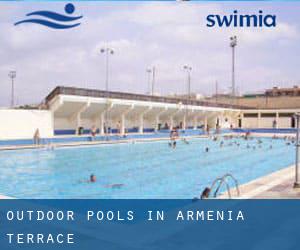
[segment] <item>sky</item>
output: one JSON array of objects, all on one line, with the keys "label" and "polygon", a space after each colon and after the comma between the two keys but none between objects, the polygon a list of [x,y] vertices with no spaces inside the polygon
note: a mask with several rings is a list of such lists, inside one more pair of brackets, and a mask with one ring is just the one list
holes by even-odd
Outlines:
[{"label": "sky", "polygon": [[[155,92],[161,94],[186,93],[186,73],[183,69],[184,64],[191,66],[191,86],[192,92],[208,95],[214,94],[217,80],[220,93],[230,92],[231,82],[231,50],[229,46],[229,37],[235,34],[238,38],[238,44],[236,48],[236,84],[239,93],[259,92],[274,86],[291,86],[300,84],[299,55],[300,49],[300,2],[275,3],[267,2],[232,3],[228,2],[114,2],[85,2],[75,3],[76,9],[73,15],[84,15],[80,26],[67,30],[55,30],[33,24],[13,25],[17,21],[24,19],[27,13],[38,10],[48,10],[64,13],[64,7],[67,2],[44,3],[32,2],[0,2],[0,106],[9,106],[11,86],[8,74],[9,70],[16,70],[17,74],[15,91],[17,104],[40,103],[52,89],[59,85],[99,89],[105,89],[105,56],[99,52],[104,45],[114,49],[115,54],[110,56],[109,73],[109,89],[113,91],[144,93],[148,92],[147,68],[156,66]],[[260,9],[266,14],[277,14],[277,28],[206,28],[206,17],[210,14],[230,14],[235,10],[243,14],[257,14]]]}]

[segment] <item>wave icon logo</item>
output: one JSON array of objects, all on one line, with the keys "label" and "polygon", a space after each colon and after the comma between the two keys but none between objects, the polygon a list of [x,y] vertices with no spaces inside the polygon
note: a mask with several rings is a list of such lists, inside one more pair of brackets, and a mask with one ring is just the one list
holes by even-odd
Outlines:
[{"label": "wave icon logo", "polygon": [[[80,23],[76,23],[70,24],[69,23],[80,19],[84,16],[71,16],[74,12],[75,11],[75,7],[73,4],[69,3],[67,4],[66,4],[64,9],[66,14],[67,15],[65,15],[50,11],[38,11],[32,12],[26,15],[28,17],[33,17],[33,18],[22,20],[14,24],[15,26],[26,23],[32,23],[41,25],[46,26],[50,28],[57,29],[67,29],[76,27],[80,25]],[[45,19],[40,19],[40,17],[47,18]]]}]

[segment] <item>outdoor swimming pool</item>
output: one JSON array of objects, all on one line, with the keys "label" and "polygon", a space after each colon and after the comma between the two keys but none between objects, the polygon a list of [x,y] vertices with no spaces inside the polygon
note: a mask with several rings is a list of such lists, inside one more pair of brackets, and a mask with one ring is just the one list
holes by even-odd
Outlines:
[{"label": "outdoor swimming pool", "polygon": [[[145,143],[105,145],[49,149],[6,151],[0,152],[0,194],[21,198],[192,198],[199,195],[205,186],[210,186],[214,179],[226,173],[231,173],[237,178],[240,184],[247,182],[293,164],[295,149],[293,145],[286,145],[286,141],[279,139],[275,140],[264,138],[260,149],[256,139],[248,140],[234,138],[230,140],[224,140],[224,146],[220,148],[220,140],[216,141],[208,139],[197,139],[189,140],[189,146],[179,140],[175,149],[170,148],[167,141],[149,142]],[[97,178],[97,183],[89,183],[85,182],[93,172]],[[119,188],[111,188],[110,184],[125,184]],[[205,152],[205,147],[209,147],[209,153]]]}]

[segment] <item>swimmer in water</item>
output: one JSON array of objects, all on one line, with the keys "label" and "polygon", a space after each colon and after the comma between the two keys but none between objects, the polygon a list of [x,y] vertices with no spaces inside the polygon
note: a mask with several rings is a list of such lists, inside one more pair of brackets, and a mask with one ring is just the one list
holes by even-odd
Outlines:
[{"label": "swimmer in water", "polygon": [[87,182],[94,183],[96,182],[96,176],[93,174],[90,175],[90,180]]},{"label": "swimmer in water", "polygon": [[207,152],[209,152],[209,148],[207,146],[205,149],[205,152],[209,153]]},{"label": "swimmer in water", "polygon": [[111,188],[118,189],[123,187],[125,185],[123,184],[111,184],[106,186],[107,188]]},{"label": "swimmer in water", "polygon": [[79,180],[79,183],[95,183],[96,181],[96,176],[93,174],[91,174],[89,179],[81,180]]},{"label": "swimmer in water", "polygon": [[250,147],[250,145],[248,143],[246,147],[248,150]]},{"label": "swimmer in water", "polygon": [[173,148],[177,148],[176,147],[177,144],[175,140],[173,143]]},{"label": "swimmer in water", "polygon": [[189,145],[187,144],[191,144],[185,139],[187,138],[183,138],[182,140],[185,144]]}]

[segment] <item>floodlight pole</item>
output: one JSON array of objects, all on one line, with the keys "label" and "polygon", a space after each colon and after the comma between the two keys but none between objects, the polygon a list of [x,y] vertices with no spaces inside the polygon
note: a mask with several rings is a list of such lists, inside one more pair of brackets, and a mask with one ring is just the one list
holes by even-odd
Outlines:
[{"label": "floodlight pole", "polygon": [[295,179],[294,188],[300,188],[299,171],[299,162],[300,144],[299,140],[300,134],[300,113],[296,113],[294,116],[294,117],[296,120],[297,127],[296,138],[296,151],[295,168]]},{"label": "floodlight pole", "polygon": [[232,49],[232,97],[234,98],[236,94],[235,87],[236,89],[235,84],[235,48],[237,45],[237,38],[236,36],[232,36],[231,38],[230,36],[230,46]]},{"label": "floodlight pole", "polygon": [[154,66],[152,69],[152,88],[151,93],[152,91],[152,97],[154,94],[154,87],[155,83],[156,69]]},{"label": "floodlight pole", "polygon": [[[146,71],[148,74],[148,88],[149,92],[148,94],[153,96],[154,94],[155,79],[156,73],[156,69],[154,65],[152,68],[147,68]],[[152,82],[151,79],[151,74],[152,76]]]},{"label": "floodlight pole", "polygon": [[215,100],[217,104],[218,101],[218,81],[216,81],[215,84]]},{"label": "floodlight pole", "polygon": [[14,80],[16,77],[16,71],[10,71],[8,75],[11,79],[11,107],[14,107],[15,103],[14,96],[15,98],[14,87]]},{"label": "floodlight pole", "polygon": [[106,47],[100,50],[101,53],[105,53],[106,60],[105,61],[106,65],[105,84],[106,91],[108,92],[109,88],[109,82],[108,84],[109,78],[109,55],[113,55],[114,54],[114,50],[112,48]]},{"label": "floodlight pole", "polygon": [[[188,105],[190,105],[191,99],[191,75],[192,67],[187,65],[184,65],[183,68],[187,73],[187,90],[188,94],[187,92],[186,106],[185,123],[186,123],[186,121],[188,113]],[[186,128],[186,124],[185,125]]]},{"label": "floodlight pole", "polygon": [[188,99],[186,100],[190,100],[191,96],[191,75],[192,67],[187,65],[186,64],[183,68],[187,73],[187,91],[188,97],[187,95]]},{"label": "floodlight pole", "polygon": [[[108,47],[107,47],[100,49],[100,52],[105,54],[105,64],[106,69],[105,76],[105,81],[106,99],[107,105],[106,109],[109,109],[108,108],[109,91],[109,56],[114,54],[115,53],[113,49]],[[106,110],[105,115],[106,129],[106,133],[108,133],[108,111]]]},{"label": "floodlight pole", "polygon": [[152,91],[151,83],[151,79],[152,69],[151,68],[147,68],[146,73],[147,71],[148,85],[148,89],[147,94],[150,95]]}]

